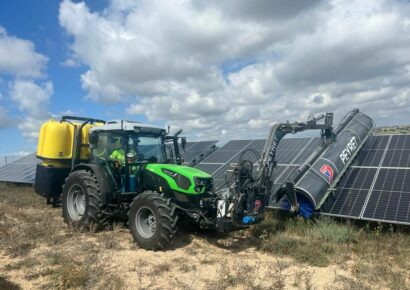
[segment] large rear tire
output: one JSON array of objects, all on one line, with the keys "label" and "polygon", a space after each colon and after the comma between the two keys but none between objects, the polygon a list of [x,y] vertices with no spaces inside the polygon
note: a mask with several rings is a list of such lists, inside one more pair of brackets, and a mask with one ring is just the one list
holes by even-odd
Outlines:
[{"label": "large rear tire", "polygon": [[152,191],[145,191],[137,196],[130,205],[130,209],[128,214],[129,218],[129,227],[135,242],[144,249],[153,250],[165,249],[171,241],[177,231],[177,225],[178,217],[175,205],[171,201],[171,200],[164,197],[164,196]]},{"label": "large rear tire", "polygon": [[63,187],[62,202],[62,212],[65,222],[70,226],[77,228],[84,228],[97,230],[101,224],[102,218],[102,210],[101,193],[97,177],[91,172],[83,170],[79,170],[71,173],[67,178]]}]

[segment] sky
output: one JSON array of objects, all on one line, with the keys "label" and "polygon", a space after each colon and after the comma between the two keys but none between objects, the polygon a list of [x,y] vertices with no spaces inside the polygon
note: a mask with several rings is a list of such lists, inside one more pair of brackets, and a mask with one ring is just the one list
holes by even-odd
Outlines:
[{"label": "sky", "polygon": [[105,0],[99,1],[16,0],[0,2],[0,155],[35,152],[39,128],[44,121],[64,115],[72,115],[107,119],[127,119],[171,127],[171,131],[182,128],[189,140],[225,140],[241,138],[264,138],[273,122],[305,121],[309,115],[324,112],[334,112],[338,120],[352,108],[358,108],[372,117],[379,126],[410,123],[410,2],[402,0],[338,0],[330,1],[308,0],[175,0],[163,1]]}]

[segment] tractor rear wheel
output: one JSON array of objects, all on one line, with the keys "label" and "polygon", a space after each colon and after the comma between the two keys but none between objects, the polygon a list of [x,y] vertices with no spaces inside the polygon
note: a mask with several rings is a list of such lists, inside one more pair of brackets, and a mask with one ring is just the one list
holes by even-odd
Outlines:
[{"label": "tractor rear wheel", "polygon": [[178,217],[175,206],[170,200],[155,192],[147,190],[136,197],[130,205],[130,209],[128,214],[130,230],[136,243],[143,248],[153,250],[164,249],[169,244],[171,240],[177,232],[177,225]]},{"label": "tractor rear wheel", "polygon": [[89,171],[79,170],[71,173],[67,178],[63,187],[62,200],[62,211],[64,220],[69,225],[78,228],[90,228],[97,229],[100,224],[102,215],[101,200],[101,193],[98,181],[95,175]]}]

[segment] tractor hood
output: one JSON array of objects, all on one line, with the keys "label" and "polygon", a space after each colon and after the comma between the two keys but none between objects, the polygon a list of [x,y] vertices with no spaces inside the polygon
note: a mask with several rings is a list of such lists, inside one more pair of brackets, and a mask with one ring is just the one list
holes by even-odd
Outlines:
[{"label": "tractor hood", "polygon": [[212,177],[207,173],[195,168],[186,166],[171,164],[148,164],[145,169],[165,179],[172,190],[178,191],[186,194],[195,195],[204,193],[204,192],[212,190]]}]

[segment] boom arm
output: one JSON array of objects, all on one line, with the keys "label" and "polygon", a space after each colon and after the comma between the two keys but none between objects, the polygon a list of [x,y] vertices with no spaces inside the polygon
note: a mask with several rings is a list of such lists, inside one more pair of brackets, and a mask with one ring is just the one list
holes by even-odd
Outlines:
[{"label": "boom arm", "polygon": [[[286,134],[301,132],[307,130],[315,130],[319,129],[322,130],[321,136],[323,142],[329,142],[334,138],[333,129],[333,113],[326,113],[315,117],[311,115],[306,123],[282,123],[273,125],[265,144],[262,153],[262,167],[259,171],[256,180],[260,180],[261,184],[266,184],[267,179],[271,179],[272,172],[276,165],[276,150],[279,143]],[[325,119],[323,124],[316,123],[321,119]]]}]

